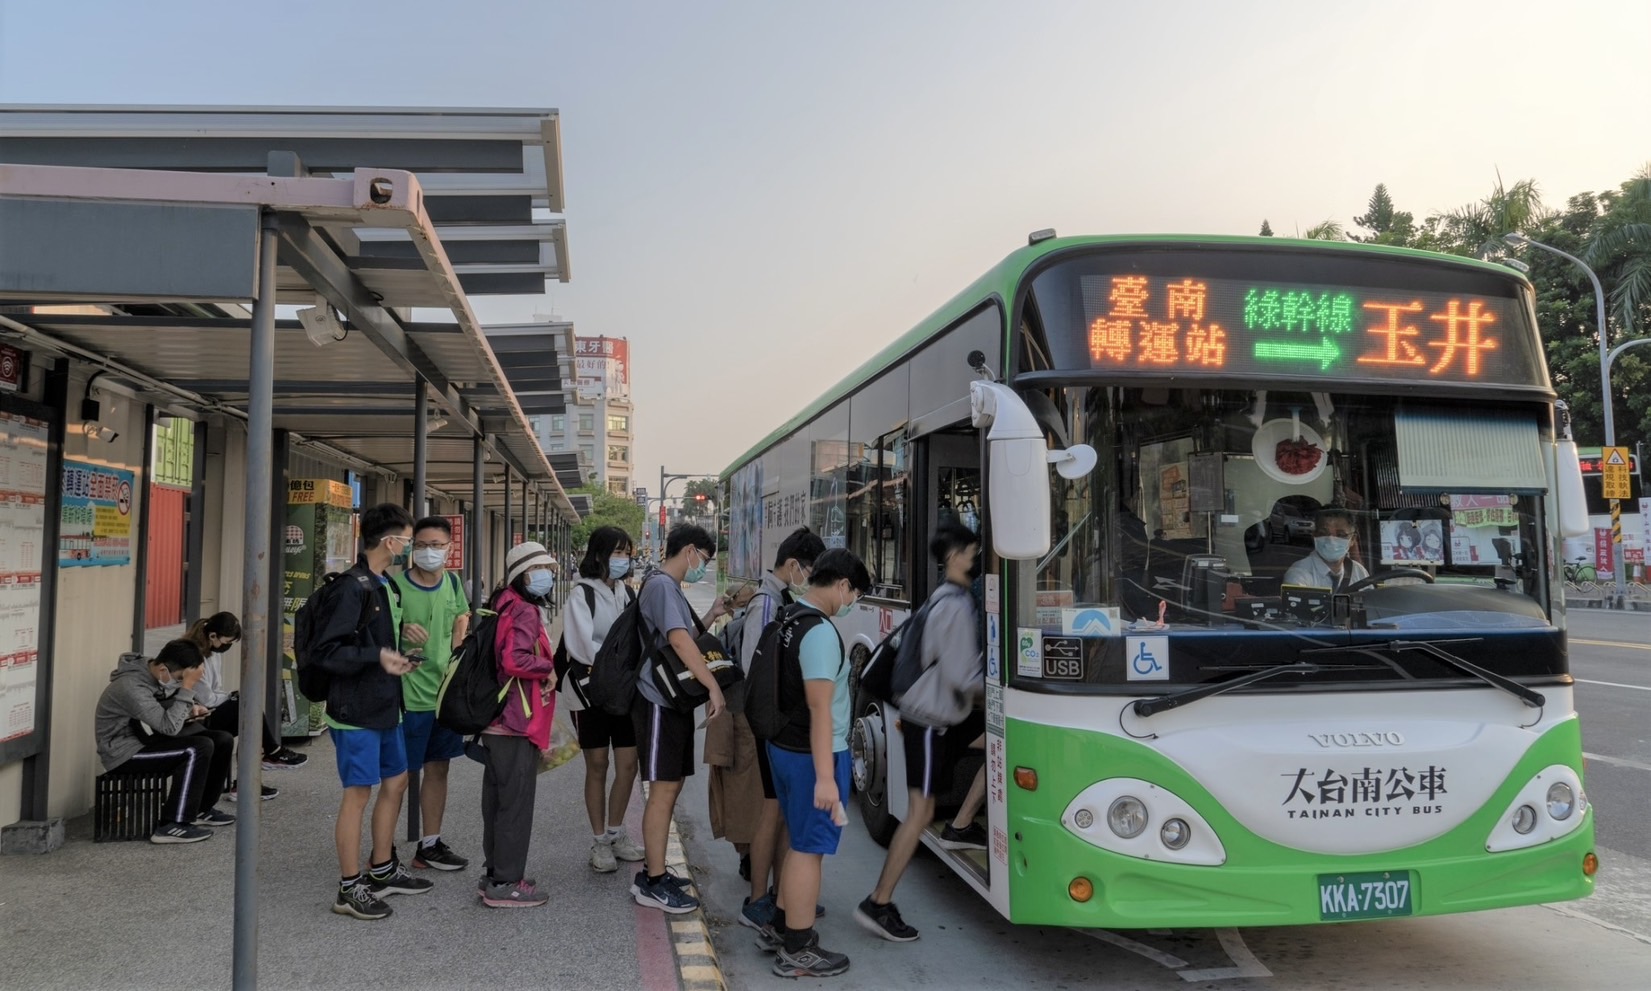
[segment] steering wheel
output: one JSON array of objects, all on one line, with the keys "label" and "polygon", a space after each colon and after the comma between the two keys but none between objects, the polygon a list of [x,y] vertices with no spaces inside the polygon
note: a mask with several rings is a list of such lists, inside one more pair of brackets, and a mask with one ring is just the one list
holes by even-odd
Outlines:
[{"label": "steering wheel", "polygon": [[1377,572],[1348,586],[1343,590],[1345,594],[1352,594],[1396,578],[1419,578],[1430,584],[1435,582],[1434,575],[1422,569],[1403,567]]}]

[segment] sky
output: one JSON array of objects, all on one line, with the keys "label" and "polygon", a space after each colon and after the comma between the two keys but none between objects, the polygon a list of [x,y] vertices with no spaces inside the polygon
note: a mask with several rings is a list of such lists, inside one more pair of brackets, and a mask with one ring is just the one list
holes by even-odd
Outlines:
[{"label": "sky", "polygon": [[1283,236],[1332,218],[1350,227],[1378,181],[1417,219],[1485,197],[1497,180],[1534,179],[1551,207],[1577,192],[1614,188],[1651,160],[1648,0],[1158,3],[944,0],[710,3],[291,0],[277,4],[187,0],[0,0],[0,103],[552,107],[561,113],[572,281],[537,297],[481,297],[473,302],[484,323],[555,314],[584,334],[631,339],[637,484],[657,489],[659,472],[716,472],[1043,227],[1077,233],[1255,233],[1264,217]]}]

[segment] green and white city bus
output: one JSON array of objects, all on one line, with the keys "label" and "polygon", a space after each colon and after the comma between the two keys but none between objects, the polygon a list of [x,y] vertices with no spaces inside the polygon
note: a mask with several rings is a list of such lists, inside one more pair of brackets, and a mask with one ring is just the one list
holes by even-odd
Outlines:
[{"label": "green and white city bus", "polygon": [[[986,549],[981,590],[989,850],[943,850],[935,823],[924,841],[1013,923],[1114,928],[1277,925],[1458,912],[1586,897],[1597,861],[1566,647],[1561,541],[1588,528],[1578,460],[1545,366],[1530,283],[1505,267],[1445,255],[1354,244],[1195,236],[1055,238],[1052,233],[1017,251],[726,469],[731,576],[758,578],[786,533],[804,524],[866,559],[878,585],[839,626],[857,664],[936,584],[925,544],[943,518],[978,527]],[[856,697],[853,757],[863,823],[883,843],[907,809],[904,764],[895,708]],[[1314,580],[1315,524],[1352,531],[1342,576]],[[959,794],[981,761],[963,758],[952,788]]]}]

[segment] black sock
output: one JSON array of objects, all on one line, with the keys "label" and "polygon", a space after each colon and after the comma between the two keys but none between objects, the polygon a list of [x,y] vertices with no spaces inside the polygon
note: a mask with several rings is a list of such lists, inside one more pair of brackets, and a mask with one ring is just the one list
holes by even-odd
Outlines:
[{"label": "black sock", "polygon": [[783,945],[786,952],[793,953],[799,952],[807,947],[814,937],[814,929],[810,928],[798,930],[786,930],[782,935]]},{"label": "black sock", "polygon": [[788,931],[786,924],[784,911],[782,909],[776,911],[772,924],[775,934],[783,937]]},{"label": "black sock", "polygon": [[392,855],[392,858],[382,864],[374,864],[370,865],[370,873],[373,875],[382,875],[390,873],[395,863],[395,859]]},{"label": "black sock", "polygon": [[362,876],[358,873],[348,876],[341,876],[340,889],[346,888],[360,881]]},{"label": "black sock", "polygon": [[661,883],[667,875],[664,872],[659,875],[647,875],[647,884],[654,885]]}]

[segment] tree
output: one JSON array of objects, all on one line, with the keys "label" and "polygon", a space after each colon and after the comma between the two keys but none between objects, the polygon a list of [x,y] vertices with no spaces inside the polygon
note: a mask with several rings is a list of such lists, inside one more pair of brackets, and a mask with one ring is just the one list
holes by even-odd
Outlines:
[{"label": "tree", "polygon": [[1503,235],[1511,232],[1528,233],[1544,224],[1554,214],[1544,208],[1535,181],[1527,178],[1507,187],[1498,173],[1495,189],[1485,199],[1440,216],[1436,227],[1440,240],[1439,245],[1429,245],[1432,249],[1481,258],[1500,256],[1504,249]]},{"label": "tree", "polygon": [[1365,214],[1354,218],[1354,224],[1371,232],[1368,236],[1350,235],[1350,240],[1367,243],[1405,246],[1409,244],[1415,233],[1414,215],[1408,212],[1397,211],[1385,185],[1378,182],[1371,196]]},{"label": "tree", "polygon": [[[684,497],[689,509],[700,515],[706,515],[713,511],[720,503],[720,491],[716,479],[702,478],[689,480],[685,486]],[[703,505],[699,505],[699,497],[703,497]]]},{"label": "tree", "polygon": [[1339,241],[1347,239],[1340,223],[1333,220],[1327,220],[1310,228],[1302,234],[1303,238],[1316,240]]},{"label": "tree", "polygon": [[1583,254],[1583,259],[1605,280],[1615,285],[1608,293],[1611,316],[1625,336],[1639,336],[1634,332],[1651,326],[1651,165],[1647,165],[1633,178],[1622,184],[1619,192],[1601,194],[1607,206]]},{"label": "tree", "polygon": [[645,510],[633,500],[610,492],[600,486],[590,485],[577,490],[578,493],[590,496],[593,510],[572,529],[572,545],[576,556],[581,556],[591,533],[601,526],[616,526],[623,530],[636,541],[642,541],[645,527]]},{"label": "tree", "polygon": [[1275,236],[1268,220],[1264,218],[1259,232],[1259,236],[1270,237]]}]

